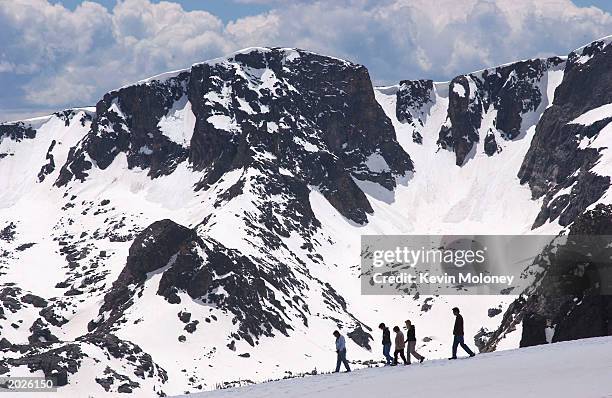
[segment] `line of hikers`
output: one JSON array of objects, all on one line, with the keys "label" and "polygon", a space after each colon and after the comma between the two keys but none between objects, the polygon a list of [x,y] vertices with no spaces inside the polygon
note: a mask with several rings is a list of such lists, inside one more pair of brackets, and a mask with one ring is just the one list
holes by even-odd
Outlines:
[{"label": "line of hikers", "polygon": [[[410,320],[405,320],[406,337],[398,326],[392,327],[395,334],[395,348],[393,358],[390,353],[392,342],[389,328],[383,323],[380,323],[379,328],[382,332],[382,336],[383,354],[387,365],[394,366],[398,365],[398,356],[400,356],[406,366],[411,364],[411,355],[421,363],[426,359],[416,351],[416,336],[415,327]],[[476,354],[464,343],[464,329],[463,318],[458,308],[456,307],[452,309],[455,319],[453,334],[452,356],[450,360],[457,359],[457,350],[460,345],[472,358]],[[332,332],[336,339],[337,364],[335,372],[339,372],[343,363],[347,373],[351,371],[346,355],[346,342],[344,336],[337,331]],[[403,353],[406,348],[406,355]]]}]

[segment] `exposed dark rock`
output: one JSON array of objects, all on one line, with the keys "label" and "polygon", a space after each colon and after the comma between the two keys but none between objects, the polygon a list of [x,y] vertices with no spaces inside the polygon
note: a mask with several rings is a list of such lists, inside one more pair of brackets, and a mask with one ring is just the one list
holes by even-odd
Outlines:
[{"label": "exposed dark rock", "polygon": [[34,246],[37,243],[26,243],[24,244],[20,245],[14,249],[17,251],[24,251]]},{"label": "exposed dark rock", "polygon": [[418,144],[422,144],[423,142],[423,138],[421,134],[417,131],[413,131],[412,137],[414,142]]},{"label": "exposed dark rock", "polygon": [[71,122],[76,115],[82,112],[83,114],[79,120],[82,126],[85,126],[85,121],[93,119],[91,112],[78,109],[67,109],[62,111],[56,112],[53,115],[60,119],[64,121],[66,127],[70,126]]},{"label": "exposed dark rock", "polygon": [[543,95],[538,84],[546,71],[563,63],[563,59],[556,57],[545,59],[534,59],[522,61],[484,71],[482,77],[484,90],[487,94],[485,101],[497,110],[495,125],[503,134],[506,139],[513,140],[519,136],[523,115],[530,111],[534,111],[541,105]]},{"label": "exposed dark rock", "polygon": [[373,338],[370,333],[364,330],[360,324],[353,330],[347,333],[347,336],[352,340],[358,345],[371,351],[370,341],[374,339]]},{"label": "exposed dark rock", "polygon": [[12,222],[0,230],[0,240],[6,241],[7,242],[11,242],[14,240],[16,232],[16,225]]},{"label": "exposed dark rock", "polygon": [[537,262],[545,271],[537,277],[535,284],[531,287],[511,305],[504,315],[501,325],[489,343],[488,350],[493,349],[505,332],[514,328],[517,323],[522,322],[522,335],[521,346],[528,346],[545,343],[544,329],[548,320],[555,328],[554,341],[564,341],[582,338],[612,335],[612,273],[612,268],[608,261],[601,262],[601,258],[610,258],[610,237],[612,233],[612,206],[599,204],[593,209],[579,215],[569,229],[569,235],[566,243],[556,245],[554,252],[549,252],[552,247],[544,250]]},{"label": "exposed dark rock", "polygon": [[[26,351],[22,356],[15,358],[5,358],[0,361],[0,367],[9,367],[27,366],[31,372],[42,371],[46,378],[54,380],[54,385],[62,387],[67,384],[71,375],[74,375],[80,367],[82,359],[86,356],[82,352],[78,344],[74,343],[70,343],[59,347],[46,350],[41,350],[30,347],[24,347]],[[17,349],[22,348],[14,346]]]},{"label": "exposed dark rock", "polygon": [[[154,81],[127,87],[107,94],[99,103],[87,137],[70,151],[67,162],[62,168],[55,185],[63,186],[73,179],[84,180],[92,166],[91,158],[100,169],[105,169],[121,151],[127,154],[128,166],[148,169],[151,177],[172,173],[175,168],[187,155],[194,168],[205,172],[197,188],[203,188],[217,181],[226,172],[240,168],[255,168],[264,173],[275,173],[271,183],[287,185],[300,191],[307,190],[308,185],[315,186],[344,217],[363,225],[372,209],[366,197],[352,179],[375,181],[391,191],[395,186],[395,178],[413,170],[412,162],[397,142],[392,124],[376,100],[368,72],[364,67],[324,56],[298,51],[299,57],[289,60],[285,49],[267,49],[238,54],[221,63],[205,63],[194,65],[190,71],[181,73],[162,82]],[[196,119],[195,127],[188,150],[172,142],[159,131],[158,122],[175,104],[188,99]],[[255,72],[266,68],[276,79],[273,87],[253,87],[263,81]],[[368,164],[371,156],[382,159],[386,167],[372,169]],[[278,178],[278,167],[290,170],[296,178]],[[229,128],[212,122],[219,116],[232,122]],[[227,99],[227,104],[210,100],[211,95]],[[261,158],[264,153],[273,155],[275,162]],[[240,101],[246,102],[252,111],[243,108]]]},{"label": "exposed dark rock", "polygon": [[424,300],[422,305],[421,308],[421,312],[425,312],[429,311],[432,307],[433,306],[432,301],[433,303],[433,298],[429,297]]},{"label": "exposed dark rock", "polygon": [[[545,196],[542,210],[535,223],[534,229],[550,218],[551,214],[550,204],[560,205],[552,199],[562,189],[573,186],[565,209],[559,218],[560,225],[568,225],[591,204],[600,198],[610,185],[610,178],[588,173],[600,157],[599,150],[592,148],[578,148],[582,139],[596,137],[603,128],[610,123],[612,119],[606,119],[596,122],[589,126],[568,123],[577,117],[590,110],[612,102],[612,94],[607,88],[612,82],[612,46],[601,43],[584,48],[581,53],[571,53],[568,59],[563,79],[556,91],[553,105],[544,112],[536,128],[536,132],[518,175],[522,183],[528,183],[534,199]],[[591,57],[586,63],[577,61],[584,51]]]},{"label": "exposed dark rock", "polygon": [[444,149],[453,150],[456,156],[456,165],[462,166],[473,147],[479,140],[478,129],[480,128],[482,117],[482,104],[480,99],[476,92],[471,88],[470,81],[474,81],[471,76],[457,76],[451,82],[449,88],[449,100],[447,124],[443,125],[439,134],[438,145]]},{"label": "exposed dark rock", "polygon": [[42,182],[48,174],[52,173],[55,169],[55,165],[54,158],[52,152],[56,144],[56,140],[53,140],[47,152],[46,157],[47,163],[41,167],[41,169],[38,174],[39,182]]},{"label": "exposed dark rock", "polygon": [[17,287],[13,286],[5,286],[0,290],[0,301],[5,309],[7,309],[13,313],[14,313],[21,309],[23,306],[19,298],[21,294],[21,289]]},{"label": "exposed dark rock", "polygon": [[134,388],[135,389],[140,386],[138,382],[133,381],[128,377],[124,375],[119,373],[107,366],[104,373],[107,377],[100,377],[95,379],[97,383],[101,385],[107,392],[111,391],[113,385],[120,384],[117,388],[117,392],[122,393],[132,393]]},{"label": "exposed dark rock", "polygon": [[500,308],[489,308],[487,313],[490,318],[494,317],[502,313],[502,309]]},{"label": "exposed dark rock", "polygon": [[6,338],[4,338],[4,337],[0,339],[0,350],[12,349],[13,348],[13,344],[9,342]]},{"label": "exposed dark rock", "polygon": [[38,318],[32,325],[29,330],[32,334],[28,337],[28,341],[32,344],[50,342],[48,343],[60,341],[56,336],[52,334],[48,327],[42,319]]},{"label": "exposed dark rock", "polygon": [[499,152],[500,149],[496,141],[495,136],[492,131],[489,131],[485,137],[484,146],[485,153],[489,156],[491,156]]},{"label": "exposed dark rock", "polygon": [[126,361],[134,368],[134,375],[141,379],[150,378],[157,378],[161,383],[165,383],[168,379],[166,371],[154,362],[151,356],[147,353],[143,352],[139,346],[129,341],[122,340],[112,334],[97,334],[95,333],[82,336],[78,340],[82,342],[92,344],[104,350],[117,360]]},{"label": "exposed dark rock", "polygon": [[182,311],[178,313],[178,315],[179,319],[184,323],[189,323],[191,318],[191,313]]},{"label": "exposed dark rock", "polygon": [[50,305],[40,310],[39,315],[44,319],[50,324],[57,327],[60,327],[69,321],[61,315],[57,314],[56,311],[57,307],[54,305]]},{"label": "exposed dark rock", "polygon": [[[194,236],[194,231],[168,220],[161,220],[153,223],[137,236],[130,248],[126,266],[113,284],[112,289],[105,295],[104,303],[100,309],[99,313],[110,312],[109,318],[104,320],[104,324],[110,328],[122,315],[124,310],[133,304],[133,293],[134,285],[141,284],[147,279],[147,274],[160,269],[168,264],[173,256],[178,253],[188,240]],[[90,332],[99,326],[98,322],[92,321],[88,326]]]},{"label": "exposed dark rock", "polygon": [[120,393],[132,393],[133,386],[131,384],[127,384],[127,383],[119,386],[117,391]]},{"label": "exposed dark rock", "polygon": [[91,123],[91,129],[85,139],[70,151],[67,162],[62,168],[55,184],[61,187],[74,178],[84,181],[93,164],[86,159],[91,158],[99,168],[106,169],[120,152],[126,153],[129,168],[139,167],[148,170],[151,177],[170,174],[182,160],[187,158],[187,150],[161,133],[158,126],[160,120],[185,93],[185,83],[189,73],[183,73],[164,82],[157,81],[130,86],[108,93],[96,106],[96,114]]},{"label": "exposed dark rock", "polygon": [[404,80],[399,83],[399,88],[396,94],[396,116],[399,122],[410,123],[415,126],[424,124],[424,120],[421,119],[422,115],[413,115],[411,110],[421,110],[427,104],[432,102],[433,80]]},{"label": "exposed dark rock", "polygon": [[27,294],[21,297],[21,301],[25,303],[31,304],[35,307],[42,308],[47,306],[47,302],[44,298],[31,294]]},{"label": "exposed dark rock", "polygon": [[181,249],[181,245],[195,234],[192,230],[166,219],[167,220],[156,221],[139,234],[131,245],[126,266],[126,270],[137,280],[141,281],[145,279],[147,273],[155,271],[167,265],[173,255]]},{"label": "exposed dark rock", "polygon": [[[441,148],[454,151],[456,158],[456,164],[461,167],[469,158],[480,138],[478,133],[484,112],[494,108],[497,112],[494,121],[496,128],[504,139],[509,140],[519,139],[524,115],[537,109],[542,103],[543,94],[540,90],[540,84],[546,71],[563,64],[563,60],[559,56],[546,59],[535,59],[518,62],[486,70],[481,73],[476,73],[455,77],[449,84],[449,100],[447,120],[440,130],[438,144]],[[485,153],[490,156],[500,151],[492,132],[488,132],[485,138]]]},{"label": "exposed dark rock", "polygon": [[64,296],[74,296],[83,294],[83,291],[75,288],[74,287],[68,290],[64,293]]},{"label": "exposed dark rock", "polygon": [[36,137],[36,130],[29,125],[27,125],[23,122],[15,122],[13,123],[6,123],[0,124],[0,138],[7,137],[12,140],[17,141],[21,141],[25,139],[32,139]]},{"label": "exposed dark rock", "polygon": [[[226,248],[214,240],[197,236],[194,231],[180,226],[167,219],[153,224],[145,229],[132,244],[126,266],[106,296],[98,319],[89,323],[89,329],[99,333],[117,328],[125,310],[132,305],[146,281],[146,273],[156,271],[162,273],[157,292],[171,303],[180,302],[179,294],[184,293],[192,299],[197,300],[234,315],[234,321],[238,326],[236,337],[252,345],[262,336],[273,337],[277,331],[287,336],[292,328],[283,315],[290,311],[302,318],[306,325],[308,309],[294,292],[301,285],[294,270],[282,263],[263,267],[234,250]],[[328,283],[322,286],[326,305],[341,311],[346,311],[346,303]],[[191,319],[190,313],[178,312],[179,319],[187,325],[183,328],[191,334],[195,331],[199,321]],[[284,300],[272,288],[286,297],[297,297],[293,300]]]},{"label": "exposed dark rock", "polygon": [[[103,336],[87,335],[79,338],[76,342],[67,343],[23,345],[16,345],[6,346],[10,350],[21,354],[18,358],[6,357],[0,361],[0,373],[6,373],[9,367],[27,366],[31,372],[42,371],[46,378],[54,381],[54,385],[60,387],[69,383],[72,376],[78,372],[84,359],[89,357],[81,348],[81,344],[93,344],[100,348],[124,364],[129,366],[133,372],[134,376],[141,378],[156,378],[161,385],[167,381],[167,375],[165,371],[152,361],[150,356],[142,352],[139,347],[131,343],[122,341],[111,335]],[[109,392],[112,385],[122,383],[127,385],[132,389],[138,388],[140,384],[131,380],[126,376],[118,373],[108,366],[104,373],[107,377],[99,377],[95,380]],[[95,361],[106,360],[105,356],[101,358],[91,358]]]},{"label": "exposed dark rock", "polygon": [[192,333],[195,332],[196,329],[199,322],[198,320],[195,320],[185,325],[184,330],[188,332],[188,333]]},{"label": "exposed dark rock", "polygon": [[[227,249],[212,240],[204,242],[199,238],[188,245],[189,250],[178,254],[172,266],[163,272],[157,293],[167,298],[175,295],[177,291],[185,291],[191,298],[200,300],[232,312],[239,323],[239,335],[250,344],[254,344],[253,339],[262,335],[273,336],[272,330],[277,330],[287,335],[290,326],[277,314],[286,310],[267,286],[267,283],[281,291],[286,290],[287,278],[291,276],[291,271],[285,267],[279,266],[274,276],[263,272],[247,258],[232,250]],[[205,262],[197,253],[197,248],[207,254]],[[271,301],[273,308],[266,308],[265,301]],[[219,287],[223,287],[224,294],[215,293]],[[223,278],[214,278],[214,275],[228,275]]]},{"label": "exposed dark rock", "polygon": [[486,348],[488,340],[490,339],[493,334],[494,333],[488,331],[483,328],[482,327],[474,337],[474,341],[477,348],[478,348],[479,352],[483,352]]},{"label": "exposed dark rock", "polygon": [[[297,58],[280,49],[246,51],[222,62],[208,62],[160,82],[152,81],[110,92],[98,104],[88,135],[71,150],[55,185],[64,186],[74,180],[83,181],[94,166],[105,170],[120,153],[127,157],[128,167],[146,169],[151,178],[172,173],[180,162],[189,161],[195,172],[202,173],[196,189],[205,189],[227,178],[237,178],[225,185],[213,205],[216,209],[244,194],[254,210],[239,214],[248,242],[260,242],[270,252],[288,249],[285,239],[296,233],[307,238],[315,235],[320,224],[309,205],[312,190],[320,192],[347,221],[364,225],[373,211],[359,181],[370,181],[392,191],[397,177],[414,170],[409,156],[398,145],[391,123],[375,100],[369,76],[365,67],[300,51]],[[133,314],[125,311],[143,297],[146,285],[160,280],[154,289],[165,301],[161,305],[184,304],[174,310],[187,333],[194,333],[203,318],[200,334],[226,323],[217,321],[217,316],[228,316],[235,326],[229,334],[227,347],[241,357],[251,357],[244,351],[244,342],[256,347],[260,338],[293,334],[294,321],[308,325],[312,314],[302,292],[315,284],[324,304],[336,313],[328,318],[336,322],[356,344],[371,350],[369,329],[348,312],[346,300],[330,285],[312,276],[306,263],[297,257],[282,263],[272,256],[245,255],[205,235],[208,227],[219,221],[211,214],[192,230],[168,220],[155,222],[139,234],[140,226],[126,232],[129,221],[115,219],[110,201],[102,198],[82,203],[82,215],[106,219],[98,231],[57,239],[69,274],[56,286],[67,290],[62,297],[46,300],[9,286],[0,291],[0,299],[7,310],[16,313],[25,303],[41,308],[39,318],[30,326],[32,347],[0,341],[0,348],[24,354],[18,360],[28,358],[27,367],[55,375],[65,385],[90,351],[78,346],[95,345],[108,357],[135,368],[134,376],[143,379],[157,377],[163,384],[168,377],[138,346],[112,334],[127,321],[146,324],[144,318],[130,319]],[[491,157],[500,151],[500,140],[519,140],[524,115],[541,107],[543,95],[539,88],[544,71],[563,62],[561,59],[531,60],[452,79],[447,122],[438,135],[441,147],[455,152],[456,163],[463,166],[475,149],[483,114],[493,108],[497,111],[495,127],[484,137],[484,152]],[[571,160],[561,165],[561,155],[552,169],[540,170],[537,158],[523,176],[545,202],[536,224],[559,220],[560,225],[572,225],[572,233],[607,233],[611,226],[600,221],[612,219],[610,208],[598,207],[585,215],[584,210],[608,189],[609,179],[587,171],[601,157],[597,149],[576,150],[576,137],[594,138],[610,120],[595,122],[592,126],[554,126],[561,138],[541,132],[534,152],[552,144],[548,141],[561,139],[557,144]],[[611,302],[597,292],[592,266],[578,272],[571,266],[549,269],[539,280],[543,287],[518,299],[503,316],[504,332],[523,321],[523,346],[542,343],[543,321],[551,319],[557,327],[556,341],[610,333]],[[128,241],[136,237],[129,250],[128,262],[112,286],[95,286],[98,292],[106,292],[99,316],[88,325],[90,333],[78,338],[76,343],[64,343],[50,332],[68,321],[72,308],[67,304],[81,302],[95,293],[93,286],[105,280],[106,260],[117,254],[80,243],[103,238],[112,242]],[[396,114],[400,122],[423,125],[434,89],[433,81],[403,81],[398,89]],[[189,99],[197,123],[190,143],[178,144],[164,136],[157,125],[170,109]],[[141,385],[110,367],[96,380],[107,392],[133,393]],[[36,132],[27,126],[0,129],[0,137],[33,138]],[[486,350],[502,335],[482,329],[475,338],[479,349]],[[317,242],[307,240],[301,248],[315,264],[324,260],[315,252]],[[41,169],[40,182],[56,168],[52,154],[55,143],[47,150],[47,164]],[[0,373],[24,364],[8,355],[0,361]],[[193,315],[180,310],[193,300],[208,312]],[[0,240],[14,240],[15,225],[0,230]],[[58,115],[69,126],[76,113],[66,111]],[[426,313],[433,304],[434,298],[425,299],[421,308]],[[73,194],[64,211],[79,206]],[[570,57],[571,68],[589,69]],[[423,143],[421,133],[413,131],[413,142]],[[262,87],[264,69],[273,76]],[[603,46],[586,49],[597,57]],[[220,115],[229,126],[214,122]],[[491,307],[489,317],[502,312]],[[74,187],[66,187],[65,201]],[[187,341],[187,335],[178,335],[179,342]]]}]

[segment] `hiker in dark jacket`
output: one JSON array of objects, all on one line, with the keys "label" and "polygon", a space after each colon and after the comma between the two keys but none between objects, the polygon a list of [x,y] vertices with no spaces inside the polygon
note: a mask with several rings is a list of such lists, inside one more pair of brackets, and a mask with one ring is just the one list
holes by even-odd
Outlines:
[{"label": "hiker in dark jacket", "polygon": [[474,352],[465,344],[464,339],[464,332],[463,317],[461,316],[457,307],[452,309],[453,313],[456,317],[454,326],[453,331],[454,338],[452,350],[452,357],[448,359],[457,359],[457,349],[459,345],[472,357],[475,356]]},{"label": "hiker in dark jacket", "polygon": [[393,366],[396,366],[398,363],[398,355],[400,355],[406,366],[408,363],[404,354],[405,342],[404,335],[398,326],[394,326],[393,330],[396,334],[395,339],[395,346]]},{"label": "hiker in dark jacket", "polygon": [[407,361],[409,365],[411,362],[411,355],[415,357],[421,364],[425,359],[423,356],[416,352],[416,337],[415,326],[411,324],[411,320],[406,320],[405,323],[407,331],[406,339],[407,353]]},{"label": "hiker in dark jacket", "polygon": [[383,355],[385,356],[386,362],[387,365],[391,365],[393,359],[390,354],[391,342],[389,329],[386,327],[384,323],[379,324],[379,329],[382,330],[383,334],[382,342],[383,348]]},{"label": "hiker in dark jacket", "polygon": [[344,365],[346,369],[346,372],[351,372],[350,367],[348,362],[346,358],[346,347],[345,338],[338,331],[334,331],[333,334],[336,338],[335,342],[337,355],[337,363],[335,373],[339,372],[341,364],[345,364]]}]

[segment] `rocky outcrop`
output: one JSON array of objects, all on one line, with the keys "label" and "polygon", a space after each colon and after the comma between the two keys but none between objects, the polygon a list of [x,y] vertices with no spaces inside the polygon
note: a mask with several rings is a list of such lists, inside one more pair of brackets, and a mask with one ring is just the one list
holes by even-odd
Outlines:
[{"label": "rocky outcrop", "polygon": [[38,174],[38,178],[39,182],[42,182],[48,174],[52,173],[55,169],[55,163],[53,153],[52,153],[54,148],[57,143],[56,140],[52,140],[51,144],[47,151],[46,157],[47,163],[42,166]]},{"label": "rocky outcrop", "polygon": [[23,122],[16,122],[12,123],[6,123],[0,124],[0,139],[6,137],[12,140],[19,141],[26,139],[31,139],[35,138],[36,134],[36,130],[30,125]]},{"label": "rocky outcrop", "polygon": [[[563,80],[556,91],[553,105],[544,112],[536,128],[536,132],[518,175],[522,183],[529,185],[534,199],[544,197],[543,207],[533,227],[537,227],[548,221],[554,221],[558,216],[560,225],[568,225],[590,205],[599,199],[610,186],[610,177],[598,175],[589,171],[596,163],[600,157],[601,148],[581,147],[582,139],[594,139],[612,119],[605,118],[586,126],[578,123],[571,123],[574,119],[590,110],[612,102],[612,95],[607,88],[612,84],[612,46],[603,42],[596,42],[591,45],[570,54],[568,58]],[[569,194],[558,194],[563,190],[571,189]]]},{"label": "rocky outcrop", "polygon": [[[334,207],[347,218],[363,224],[372,210],[366,198],[351,177],[377,182],[391,190],[395,185],[394,175],[403,175],[412,169],[412,164],[407,154],[399,147],[391,123],[375,100],[367,70],[360,66],[306,52],[277,50],[261,50],[237,55],[227,63],[201,64],[192,69],[189,90],[189,98],[197,119],[191,147],[190,159],[195,168],[207,170],[201,184],[208,185],[214,182],[227,171],[240,167],[269,166],[261,164],[261,153],[270,153],[276,160],[278,167],[289,170],[303,183],[317,186]],[[232,102],[232,107],[202,99],[212,95]],[[370,156],[382,158],[380,169],[367,167]],[[226,127],[210,122],[219,115],[232,123]],[[251,75],[243,76],[242,68],[252,71]],[[244,101],[249,106],[240,107],[238,101]]]},{"label": "rocky outcrop", "polygon": [[[93,164],[102,169],[106,169],[120,152],[126,154],[129,167],[148,169],[151,177],[172,173],[176,165],[188,157],[193,168],[203,172],[198,189],[210,186],[228,171],[241,168],[282,168],[290,171],[301,184],[316,186],[341,214],[357,223],[364,223],[373,209],[352,178],[376,182],[391,190],[395,187],[395,178],[413,170],[412,162],[397,142],[392,124],[376,101],[368,72],[364,67],[336,59],[297,50],[261,48],[239,53],[223,61],[202,63],[166,79],[153,80],[108,93],[96,106],[96,113],[86,138],[73,148],[56,182],[59,187],[73,179],[84,180]],[[160,120],[180,104],[188,104],[195,120],[193,131],[184,132],[189,139],[188,148],[177,144],[160,131]]]},{"label": "rocky outcrop", "polygon": [[[228,249],[212,239],[198,236],[193,230],[181,226],[169,220],[163,220],[154,223],[137,236],[131,247],[126,266],[105,297],[97,319],[88,325],[89,330],[97,335],[105,335],[120,327],[126,311],[137,300],[150,272],[162,273],[157,289],[157,294],[164,297],[170,304],[179,304],[183,293],[192,299],[231,313],[238,327],[233,337],[253,345],[262,336],[273,337],[277,331],[287,336],[293,328],[287,321],[291,313],[299,318],[306,325],[310,311],[297,296],[304,287],[297,273],[285,264],[258,264],[234,250]],[[323,285],[330,304],[339,310],[346,311],[346,302],[328,285]],[[358,326],[353,334],[359,343],[367,345],[371,336],[364,331],[360,323],[355,320]],[[187,325],[185,330],[192,334],[199,321],[190,322],[191,314],[180,312],[178,317]]]},{"label": "rocky outcrop", "polygon": [[546,87],[543,79],[547,71],[563,66],[564,60],[558,56],[545,59],[534,59],[517,62],[509,65],[485,70],[482,74],[482,88],[484,95],[485,108],[493,107],[497,112],[495,123],[496,128],[500,131],[505,139],[512,140],[520,136],[523,117],[526,113],[536,111],[542,103]]},{"label": "rocky outcrop", "polygon": [[526,290],[506,311],[500,327],[487,344],[487,350],[494,350],[497,343],[504,334],[514,329],[517,324],[522,323],[521,347],[545,344],[544,329],[548,320],[555,328],[553,342],[612,335],[612,266],[608,263],[612,252],[610,245],[612,238],[612,206],[599,204],[596,208],[579,215],[570,227],[567,238],[559,237],[553,242],[559,242],[545,249],[536,260],[536,264],[543,268],[543,272],[537,277],[534,285]]},{"label": "rocky outcrop", "polygon": [[157,294],[164,296],[169,303],[177,304],[181,302],[179,292],[185,292],[189,297],[231,312],[239,325],[237,336],[252,345],[256,344],[253,339],[263,336],[274,336],[274,330],[286,335],[292,327],[286,322],[286,316],[278,316],[287,312],[286,306],[291,304],[283,301],[272,289],[285,293],[289,296],[294,288],[293,284],[300,285],[289,268],[280,264],[276,266],[273,274],[263,272],[262,268],[235,251],[226,249],[218,243],[210,240],[195,239],[189,243],[185,249],[179,253],[170,267],[164,271],[158,287]]},{"label": "rocky outcrop", "polygon": [[[73,382],[73,377],[83,368],[89,368],[85,371],[90,375],[99,376],[95,369],[98,364],[105,364],[112,358],[113,362],[120,364],[116,369],[104,374],[108,376],[103,379],[98,377],[96,381],[107,391],[122,392],[127,392],[127,386],[131,391],[141,387],[139,381],[152,380],[157,386],[157,395],[165,396],[161,387],[168,379],[166,371],[154,362],[150,355],[145,353],[136,345],[128,341],[122,340],[111,334],[101,335],[89,334],[80,337],[75,342],[59,342],[42,344],[35,342],[29,345],[6,345],[0,349],[9,353],[0,362],[0,375],[4,375],[13,367],[25,366],[32,372],[40,371],[48,379],[52,380],[55,387],[61,387]],[[19,353],[18,357],[13,357],[13,353]],[[102,353],[98,358],[97,353]]]},{"label": "rocky outcrop", "polygon": [[453,150],[456,156],[456,165],[462,166],[475,143],[479,141],[479,136],[478,131],[480,127],[482,119],[483,106],[481,100],[476,91],[476,86],[472,76],[459,76],[450,81],[449,92],[449,101],[447,122],[442,127],[439,134],[438,145],[444,149]]},{"label": "rocky outcrop", "polygon": [[399,82],[399,87],[396,94],[396,117],[399,122],[412,124],[414,126],[424,126],[425,111],[425,106],[433,102],[432,97],[434,86],[432,80],[404,80]]},{"label": "rocky outcrop", "polygon": [[365,329],[360,325],[353,330],[347,333],[347,336],[352,340],[358,345],[371,351],[371,347],[370,343],[373,339],[372,335],[370,334],[371,330],[369,327],[365,326]]},{"label": "rocky outcrop", "polygon": [[89,331],[95,330],[109,332],[116,324],[123,314],[123,312],[133,304],[135,289],[146,281],[148,273],[156,271],[168,265],[182,248],[193,238],[194,234],[192,230],[166,219],[154,222],[137,236],[131,246],[125,267],[104,298],[104,302],[100,309],[100,314],[109,313],[105,318],[91,321],[88,326]]},{"label": "rocky outcrop", "polygon": [[485,138],[484,147],[485,153],[489,156],[491,156],[500,151],[500,147],[498,145],[493,132],[489,131],[486,136]]},{"label": "rocky outcrop", "polygon": [[[564,60],[558,57],[543,59],[535,59],[518,62],[466,75],[457,76],[449,84],[449,101],[447,119],[439,131],[438,145],[444,149],[451,150],[455,153],[457,166],[462,166],[468,160],[481,138],[479,130],[485,113],[495,109],[494,126],[504,140],[514,140],[520,138],[524,116],[530,112],[535,112],[542,103],[545,92],[546,71],[563,66]],[[491,157],[500,150],[493,133],[488,130],[485,140],[485,153]]]},{"label": "rocky outcrop", "polygon": [[149,170],[149,176],[154,177],[171,173],[181,161],[187,158],[187,150],[161,133],[159,126],[160,120],[185,93],[185,84],[188,74],[184,73],[165,81],[153,81],[148,84],[140,84],[126,87],[106,94],[102,100],[97,103],[95,116],[92,120],[90,131],[84,139],[75,147],[71,149],[67,162],[63,166],[55,185],[60,186],[66,185],[73,178],[83,181],[94,164],[101,169],[106,169],[119,153],[126,153],[129,168],[137,167]]}]

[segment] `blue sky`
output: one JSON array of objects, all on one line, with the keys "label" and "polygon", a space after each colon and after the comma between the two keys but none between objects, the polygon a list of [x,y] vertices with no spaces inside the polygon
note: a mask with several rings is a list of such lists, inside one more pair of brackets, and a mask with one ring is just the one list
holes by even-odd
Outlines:
[{"label": "blue sky", "polygon": [[611,12],[612,12],[612,3],[608,0],[594,0],[596,1],[588,0],[574,0],[573,3],[579,6],[583,7],[594,6],[606,11]]},{"label": "blue sky", "polygon": [[153,0],[100,0],[83,2],[79,0],[0,0],[0,101],[0,120],[10,120],[44,114],[69,107],[94,105],[107,91],[161,72],[187,67],[194,63],[228,54],[248,46],[278,46],[297,47],[350,60],[367,66],[375,84],[393,84],[403,79],[429,78],[447,80],[458,74],[519,59],[566,54],[573,49],[603,36],[612,35],[612,1],[593,0],[183,0],[164,2]]}]

